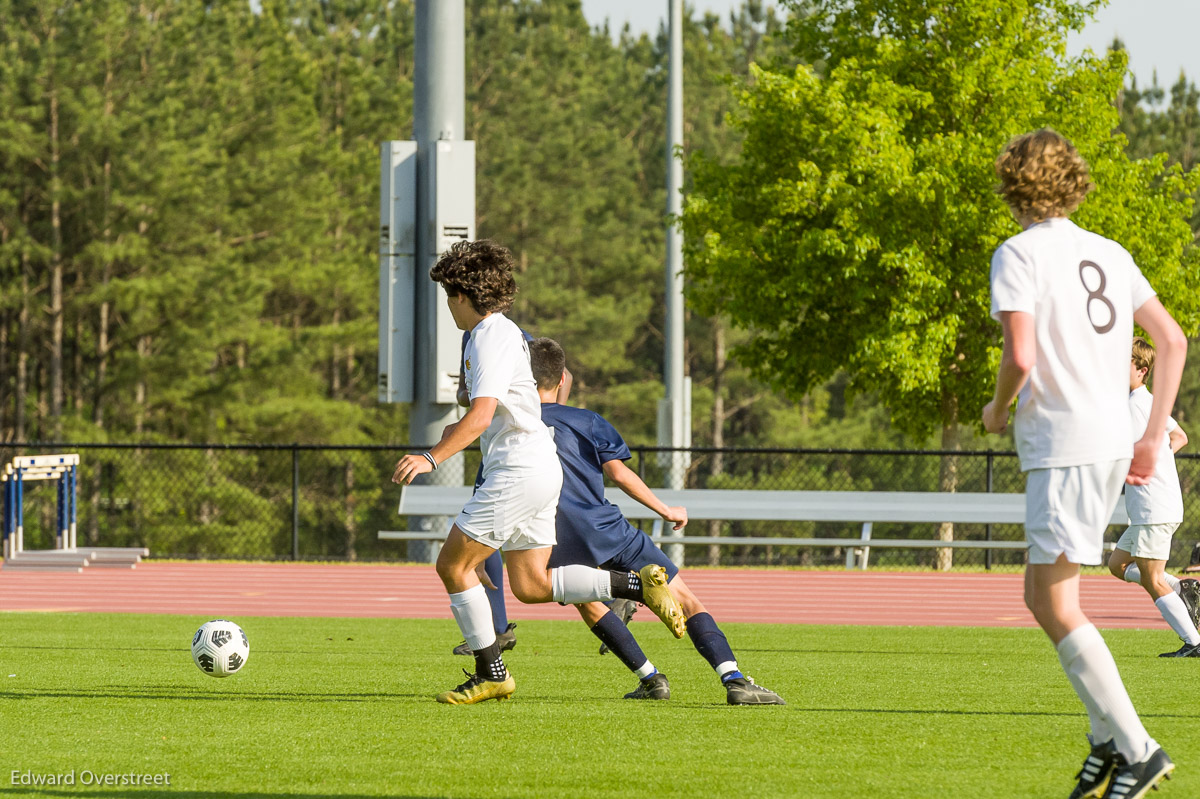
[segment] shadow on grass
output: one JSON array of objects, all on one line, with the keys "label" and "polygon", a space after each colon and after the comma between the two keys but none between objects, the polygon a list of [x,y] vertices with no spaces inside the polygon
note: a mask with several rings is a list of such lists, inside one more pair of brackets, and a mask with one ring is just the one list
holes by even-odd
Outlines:
[{"label": "shadow on grass", "polygon": [[[190,688],[183,686],[167,686],[132,689],[126,686],[110,686],[88,690],[52,691],[0,691],[0,702],[7,700],[68,699],[95,699],[228,701],[350,703],[378,702],[382,700],[432,702],[433,693],[369,692],[365,693],[279,692],[225,692]],[[1015,710],[975,710],[923,708],[805,707],[794,704],[758,707],[775,709],[747,710],[743,707],[734,708],[722,702],[682,701],[634,703],[617,696],[574,697],[556,696],[531,696],[527,694],[506,705],[535,704],[541,706],[577,706],[581,701],[625,707],[658,707],[664,710],[704,710],[728,713],[765,713],[784,712],[814,714],[837,714],[988,717],[1050,717],[1075,718],[1081,716],[1081,710],[1059,711]],[[1198,711],[1193,713],[1141,713],[1143,719],[1199,720],[1200,715]],[[195,797],[208,794],[187,794]],[[0,787],[0,794],[7,792]]]},{"label": "shadow on grass", "polygon": [[21,650],[74,651],[86,651],[97,652],[101,651],[166,652],[174,652],[181,651],[181,647],[158,647],[140,646],[136,647],[96,646],[40,645],[0,645],[0,652]]},{"label": "shadow on grass", "polygon": [[[945,709],[881,708],[803,707],[792,705],[787,705],[788,710],[792,712],[815,714],[839,714],[939,716],[1051,717],[1076,718],[1084,715],[1082,708],[1078,711],[1054,711],[1000,710],[984,711]],[[691,702],[685,703],[673,703],[675,707],[686,708],[690,710],[713,710],[725,712],[747,713],[778,712],[767,710],[744,710],[745,706],[735,709],[722,704]],[[1188,714],[1176,713],[1139,713],[1141,719],[1174,719],[1191,720],[1200,719],[1200,712]],[[757,707],[764,708],[779,706],[763,705]]]},{"label": "shadow on grass", "polygon": [[221,691],[189,688],[185,686],[166,686],[135,688],[124,686],[111,686],[92,689],[60,690],[0,691],[0,700],[33,700],[45,698],[74,699],[131,699],[135,700],[268,701],[336,702],[357,703],[392,699],[397,700],[413,699],[432,700],[433,693],[411,693],[389,692],[357,693],[285,692]]},{"label": "shadow on grass", "polygon": [[822,655],[839,654],[900,656],[911,657],[944,656],[952,657],[959,656],[980,656],[980,649],[957,651],[937,651],[908,649],[904,650],[875,650],[846,648],[848,649],[812,648],[757,648],[737,647],[738,653],[748,652],[753,653],[776,654],[811,654]]},{"label": "shadow on grass", "polygon": [[[101,646],[30,645],[0,645],[0,652],[23,650],[64,651],[113,652],[167,652],[188,654],[188,646],[158,647],[139,646],[133,647]],[[352,649],[333,651],[320,651],[312,649],[283,650],[256,648],[254,652],[259,655],[272,654],[314,656],[336,655],[349,656],[376,655],[390,655],[405,654],[392,650],[374,650]],[[415,655],[423,653],[407,653]]]},{"label": "shadow on grass", "polygon": [[66,788],[46,788],[15,787],[0,789],[0,797],[5,794],[20,795],[24,797],[71,797],[75,799],[82,797],[147,797],[151,799],[171,797],[183,797],[187,799],[274,799],[281,796],[290,799],[445,799],[429,794],[397,793],[298,793],[291,791],[285,793],[269,793],[257,791],[243,791],[236,793],[225,791],[153,791],[144,791],[138,788],[115,789],[111,791],[86,787],[73,790]]}]

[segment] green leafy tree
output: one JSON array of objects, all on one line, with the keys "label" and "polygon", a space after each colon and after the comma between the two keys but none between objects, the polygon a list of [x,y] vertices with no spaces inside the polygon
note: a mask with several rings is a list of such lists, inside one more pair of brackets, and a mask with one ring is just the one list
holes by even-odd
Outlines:
[{"label": "green leafy tree", "polygon": [[853,389],[879,391],[897,427],[920,439],[937,429],[952,446],[960,420],[970,422],[989,395],[998,343],[997,330],[988,317],[988,260],[997,243],[1019,230],[994,190],[993,160],[1011,135],[1050,124],[1072,139],[1092,164],[1097,190],[1078,213],[1079,223],[1125,243],[1182,323],[1194,331],[1200,318],[1200,301],[1192,290],[1198,268],[1186,222],[1197,175],[1166,167],[1163,157],[1133,162],[1124,154],[1113,101],[1125,72],[1123,57],[1066,59],[1062,39],[1085,19],[1074,3],[921,2],[896,10],[890,2],[817,2],[815,16],[795,22],[790,33],[805,60],[826,64],[827,76],[803,65],[790,72],[758,70],[742,90],[733,123],[746,134],[740,160],[725,166],[701,154],[692,160],[696,183],[682,220],[692,246],[688,263],[695,306],[709,313],[723,307],[736,325],[756,333],[738,352],[760,377],[798,399],[838,368],[850,369]]},{"label": "green leafy tree", "polygon": [[[1076,215],[1080,224],[1124,243],[1186,329],[1200,324],[1200,299],[1193,290],[1199,265],[1187,220],[1199,175],[1167,167],[1163,156],[1135,162],[1126,157],[1114,102],[1126,73],[1124,56],[1066,58],[1065,35],[1085,24],[1090,9],[1069,1],[927,0],[900,5],[882,0],[814,0],[809,16],[795,16],[788,31],[800,60],[822,68],[755,69],[731,120],[745,135],[740,160],[727,166],[700,155],[692,160],[695,187],[683,214],[694,306],[709,314],[720,309],[755,336],[736,351],[757,376],[798,401],[837,369],[848,370],[852,391],[877,391],[895,426],[920,441],[939,430],[944,449],[961,447],[961,423],[972,423],[990,394],[999,352],[998,328],[989,319],[988,263],[993,249],[1018,228],[994,190],[993,160],[1010,137],[1031,129],[1051,125],[1072,139],[1091,164],[1098,189]],[[944,462],[942,489],[954,490],[957,461]]]}]

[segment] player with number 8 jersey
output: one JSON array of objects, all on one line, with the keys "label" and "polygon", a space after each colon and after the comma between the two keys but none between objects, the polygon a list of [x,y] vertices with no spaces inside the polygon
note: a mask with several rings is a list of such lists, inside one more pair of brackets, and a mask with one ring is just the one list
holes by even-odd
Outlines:
[{"label": "player with number 8 jersey", "polygon": [[[1044,128],[1013,139],[996,161],[1000,189],[1022,231],[999,245],[991,261],[992,316],[1003,326],[1003,349],[994,396],[983,412],[983,424],[992,434],[1006,431],[1009,405],[1017,398],[1014,436],[1022,470],[1027,473],[1025,522],[1028,557],[1024,591],[1026,604],[1055,647],[1064,672],[1088,712],[1090,749],[1069,799],[1141,799],[1172,772],[1175,764],[1142,725],[1102,635],[1083,613],[1079,601],[1080,565],[1100,565],[1103,555],[1103,537],[1125,481],[1140,486],[1151,478],[1183,367],[1186,340],[1127,251],[1117,243],[1076,226],[1069,218],[1092,188],[1088,165],[1065,137]],[[1153,337],[1164,355],[1145,433],[1134,443],[1128,401],[1133,326],[1135,321]]]},{"label": "player with number 8 jersey", "polygon": [[1058,217],[1035,223],[1003,243],[994,253],[991,266],[992,314],[998,321],[1003,311],[1033,314],[1037,365],[1019,394],[1014,423],[1015,440],[1023,471],[1087,464],[1131,458],[1133,440],[1128,409],[1128,374],[1134,311],[1156,294],[1122,245],[1081,228],[1069,219]]}]

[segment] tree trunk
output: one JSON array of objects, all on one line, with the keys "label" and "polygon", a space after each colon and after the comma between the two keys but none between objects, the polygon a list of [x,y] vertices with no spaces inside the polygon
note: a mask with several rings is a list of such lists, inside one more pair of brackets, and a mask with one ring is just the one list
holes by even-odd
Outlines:
[{"label": "tree trunk", "polygon": [[89,487],[89,503],[90,511],[87,524],[86,537],[89,546],[98,546],[99,526],[99,516],[101,489],[101,482],[103,478],[103,465],[98,462],[93,464],[91,470],[92,474],[87,483]]},{"label": "tree trunk", "polygon": [[49,127],[50,149],[51,255],[50,291],[51,345],[49,370],[50,412],[55,440],[61,438],[64,387],[63,380],[63,276],[61,214],[61,201],[62,189],[60,172],[59,111],[58,93],[54,78],[55,62],[54,53],[56,30],[52,25],[48,34],[50,54],[49,69]]},{"label": "tree trunk", "polygon": [[[330,395],[332,399],[338,399],[341,390],[340,367],[340,348],[336,342],[332,344],[330,362]],[[332,325],[336,333],[340,321],[340,308],[335,307],[332,318]]]},{"label": "tree trunk", "polygon": [[21,253],[21,301],[18,313],[17,360],[16,389],[15,387],[14,430],[15,440],[21,442],[26,440],[26,408],[28,388],[29,326],[30,325],[29,302],[29,273],[28,254]]},{"label": "tree trunk", "polygon": [[139,375],[135,388],[135,432],[140,435],[144,432],[144,427],[146,412],[147,389],[146,376],[147,366],[146,362],[150,351],[150,336],[142,335],[137,339],[138,371]]},{"label": "tree trunk", "polygon": [[[5,398],[12,396],[14,387],[9,385],[10,379],[8,368],[10,329],[12,322],[12,314],[6,307],[0,315],[0,442],[14,441],[12,429],[6,424],[7,412]],[[4,224],[0,222],[0,246],[7,245],[9,237],[9,230]],[[8,284],[7,277],[4,284]]]},{"label": "tree trunk", "polygon": [[[213,522],[216,516],[216,509],[209,497],[205,496],[201,500],[198,513],[198,520],[201,525],[207,525]],[[211,486],[214,481],[213,476],[217,470],[216,456],[214,450],[210,448],[205,450],[205,458],[207,469],[207,478],[202,483],[207,486]]]},{"label": "tree trunk", "polygon": [[354,460],[346,460],[344,474],[345,480],[345,515],[344,519],[346,531],[346,556],[349,561],[357,560],[356,543],[358,526],[356,521],[355,510],[356,500],[354,495],[355,477]]},{"label": "tree trunk", "polygon": [[[947,390],[943,397],[942,408],[943,425],[941,439],[941,449],[956,451],[961,449],[958,424],[958,398]],[[954,454],[942,455],[939,473],[939,492],[956,492],[958,483],[959,457]],[[948,571],[953,567],[953,550],[949,548],[937,549],[937,570]],[[938,539],[944,541],[954,541],[954,523],[945,522],[939,525]]]},{"label": "tree trunk", "polygon": [[49,380],[47,364],[43,361],[35,364],[36,395],[37,395],[35,422],[35,434],[39,440],[48,440],[46,422],[50,415],[49,410]]},{"label": "tree trunk", "polygon": [[[83,354],[82,345],[84,338],[84,314],[77,312],[75,314],[74,331],[74,340],[72,344],[72,367],[73,365],[71,400],[72,408],[76,414],[82,414],[83,406]],[[76,270],[75,295],[78,299],[83,295],[84,287],[83,270],[81,266]]]},{"label": "tree trunk", "polygon": [[[9,396],[11,390],[9,386],[8,358],[10,327],[10,312],[6,308],[0,315],[0,398]],[[7,410],[4,402],[0,400],[0,443],[12,441],[12,431],[7,426],[6,422]]]},{"label": "tree trunk", "polygon": [[[98,429],[103,429],[105,422],[105,382],[107,377],[109,345],[110,303],[106,299],[101,302],[99,313],[99,318],[97,334],[97,356],[96,379],[94,398],[93,420]],[[102,278],[102,284],[106,288],[111,278],[111,262],[105,262]]]},{"label": "tree trunk", "polygon": [[[715,477],[723,474],[723,454],[720,450],[724,445],[724,438],[723,434],[725,415],[723,378],[726,365],[726,357],[724,329],[720,318],[715,318],[714,323],[713,339],[714,351],[714,370],[713,389],[714,397],[712,415],[712,445],[715,451],[710,462],[709,477]],[[708,545],[708,566],[719,566],[721,545],[716,544]],[[719,520],[712,520],[708,522],[709,535],[714,538],[720,536],[722,524]]]},{"label": "tree trunk", "polygon": [[[104,413],[105,382],[108,368],[108,341],[110,318],[110,305],[106,295],[100,303],[97,336],[97,360],[94,398],[93,421],[98,429],[104,429]],[[102,270],[101,285],[106,289],[112,277],[113,264],[110,252],[112,233],[111,227],[112,209],[112,155],[106,148],[103,169],[103,186],[102,237],[105,244],[105,258]],[[113,71],[110,57],[106,59],[106,69],[104,89],[105,94],[104,115],[107,119],[114,114],[114,106],[112,95]]]}]

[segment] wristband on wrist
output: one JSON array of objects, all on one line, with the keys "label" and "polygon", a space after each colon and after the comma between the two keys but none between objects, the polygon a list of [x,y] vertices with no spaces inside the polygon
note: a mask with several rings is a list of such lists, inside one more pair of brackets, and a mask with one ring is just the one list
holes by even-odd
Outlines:
[{"label": "wristband on wrist", "polygon": [[425,459],[429,462],[433,470],[437,470],[438,464],[432,455],[428,452],[421,453]]}]

